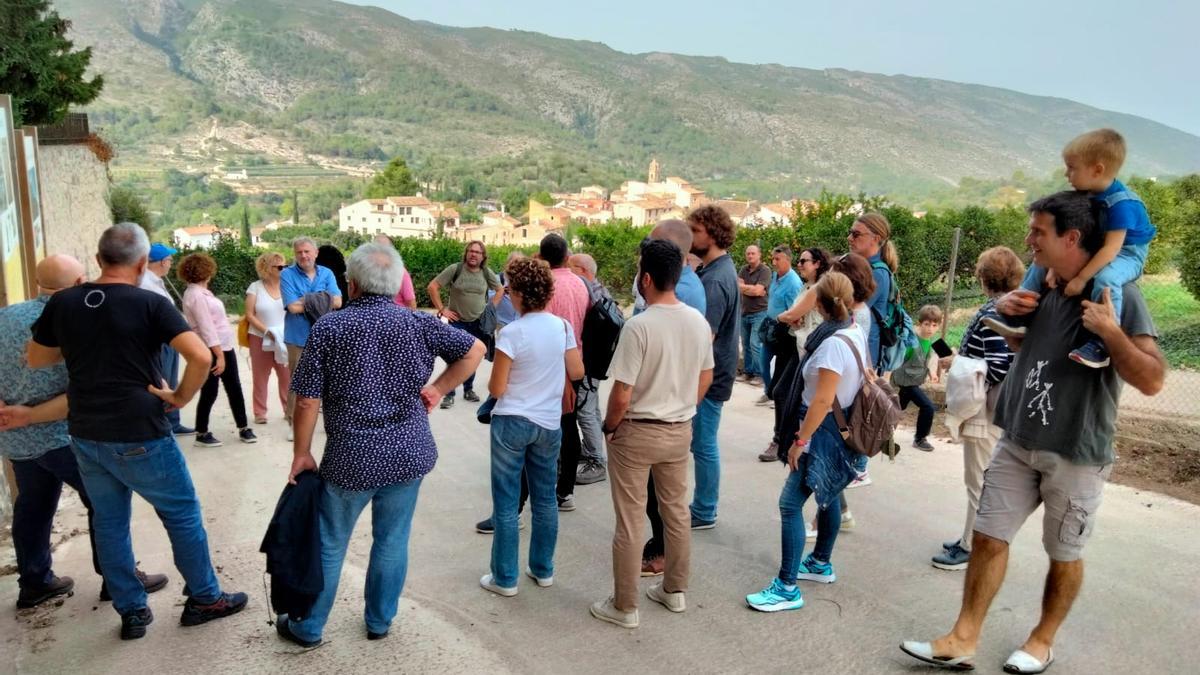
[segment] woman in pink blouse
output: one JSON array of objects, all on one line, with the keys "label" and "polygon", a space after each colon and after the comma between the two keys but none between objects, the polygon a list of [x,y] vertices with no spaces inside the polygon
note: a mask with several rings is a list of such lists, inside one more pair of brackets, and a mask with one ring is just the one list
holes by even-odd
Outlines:
[{"label": "woman in pink blouse", "polygon": [[217,397],[218,379],[225,389],[242,442],[253,443],[258,440],[248,425],[244,399],[238,375],[235,336],[221,301],[207,288],[218,268],[212,257],[202,252],[186,255],[179,264],[177,275],[187,286],[183,299],[183,312],[187,321],[213,353],[213,365],[208,378],[201,390],[196,413],[196,445],[216,447],[224,444],[209,431],[210,414]]}]

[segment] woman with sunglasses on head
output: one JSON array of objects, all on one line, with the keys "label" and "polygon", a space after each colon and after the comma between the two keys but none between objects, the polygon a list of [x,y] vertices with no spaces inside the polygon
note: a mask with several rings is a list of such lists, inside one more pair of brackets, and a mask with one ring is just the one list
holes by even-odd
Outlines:
[{"label": "woman with sunglasses on head", "polygon": [[250,284],[246,291],[245,312],[249,327],[249,347],[253,385],[252,405],[255,424],[265,424],[267,420],[268,386],[271,372],[275,371],[281,405],[286,417],[287,405],[287,394],[290,384],[290,372],[287,367],[287,351],[283,341],[284,321],[286,314],[280,286],[280,273],[286,266],[284,257],[277,253],[263,253],[254,264],[260,280]]}]

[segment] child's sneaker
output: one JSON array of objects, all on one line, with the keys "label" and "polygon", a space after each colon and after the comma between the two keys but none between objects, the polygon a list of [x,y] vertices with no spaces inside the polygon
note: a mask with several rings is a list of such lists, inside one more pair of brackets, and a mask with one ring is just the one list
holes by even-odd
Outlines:
[{"label": "child's sneaker", "polygon": [[803,608],[804,604],[802,594],[798,588],[794,586],[789,590],[780,579],[775,578],[768,587],[757,593],[745,596],[748,606],[756,610],[764,612],[773,612]]},{"label": "child's sneaker", "polygon": [[1013,320],[1010,316],[1006,322],[1004,319],[993,317],[985,317],[980,321],[987,327],[1002,337],[1024,337],[1026,333],[1026,326],[1011,323]]},{"label": "child's sneaker", "polygon": [[1107,367],[1110,363],[1110,359],[1107,351],[1101,343],[1097,340],[1091,340],[1082,346],[1072,351],[1069,356],[1073,361],[1092,368],[1102,368]]},{"label": "child's sneaker", "polygon": [[805,580],[828,584],[836,581],[836,576],[833,568],[830,563],[822,563],[818,561],[811,554],[804,559],[801,564],[797,576],[797,580]]}]

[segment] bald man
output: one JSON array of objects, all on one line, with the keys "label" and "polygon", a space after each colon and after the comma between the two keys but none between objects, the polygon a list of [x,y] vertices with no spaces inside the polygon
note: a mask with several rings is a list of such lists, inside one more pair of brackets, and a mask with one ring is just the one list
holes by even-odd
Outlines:
[{"label": "bald man", "polygon": [[[603,422],[599,407],[599,380],[586,376],[577,401],[577,419],[581,434],[581,452],[576,478],[576,485],[585,485],[607,480],[607,464],[602,430]],[[605,298],[611,299],[611,295],[596,277],[598,267],[593,257],[584,253],[569,256],[567,263],[571,271],[583,280],[588,290],[589,306],[593,306]]]},{"label": "bald man", "polygon": [[[53,574],[50,541],[52,523],[64,482],[77,491],[87,511],[93,566],[98,576],[101,572],[92,527],[94,511],[82,481],[67,430],[67,369],[62,363],[46,368],[31,369],[25,363],[25,347],[31,327],[41,314],[50,296],[62,290],[77,286],[85,281],[85,269],[77,259],[66,255],[52,255],[40,262],[35,270],[40,295],[34,300],[0,309],[0,454],[11,461],[18,491],[14,506],[12,532],[18,567],[18,608],[32,608],[59,596],[73,594],[74,581],[68,577]],[[166,586],[167,576],[149,575],[139,571],[138,576],[149,593]],[[101,600],[108,600],[107,588],[101,583]]]}]

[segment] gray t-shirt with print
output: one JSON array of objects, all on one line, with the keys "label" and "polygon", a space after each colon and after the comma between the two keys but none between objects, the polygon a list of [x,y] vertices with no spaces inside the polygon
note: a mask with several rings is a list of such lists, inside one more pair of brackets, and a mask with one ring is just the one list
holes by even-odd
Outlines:
[{"label": "gray t-shirt with print", "polygon": [[[1046,289],[1028,326],[1026,335],[1003,385],[994,420],[1012,439],[1026,449],[1055,452],[1074,464],[1099,466],[1112,463],[1114,458],[1112,443],[1121,385],[1115,366],[1097,369],[1078,364],[1068,357],[1069,352],[1090,339],[1091,335],[1083,326],[1081,300],[1090,297],[1090,285],[1080,296],[1068,297],[1059,290]],[[1124,286],[1124,302],[1119,324],[1127,336],[1158,336],[1139,287],[1132,282]]]}]

